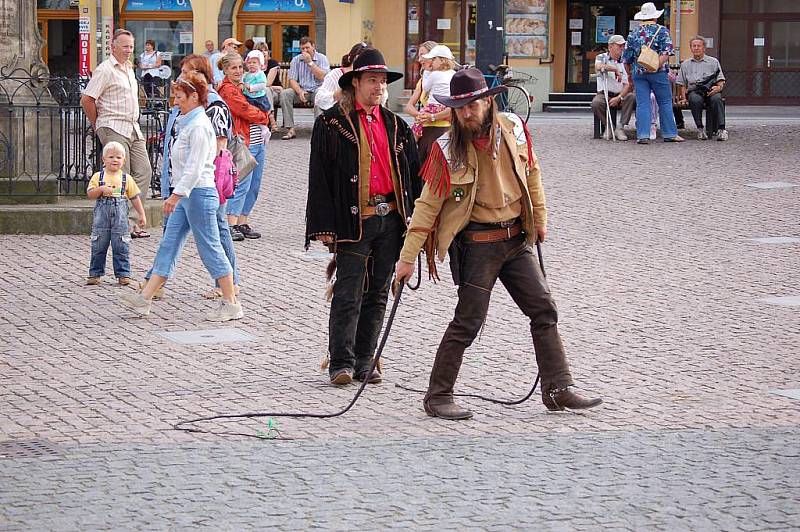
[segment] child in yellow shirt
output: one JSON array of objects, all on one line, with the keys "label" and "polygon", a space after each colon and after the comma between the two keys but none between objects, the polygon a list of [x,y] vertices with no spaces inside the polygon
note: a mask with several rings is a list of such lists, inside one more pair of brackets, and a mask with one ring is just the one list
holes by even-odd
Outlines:
[{"label": "child in yellow shirt", "polygon": [[114,274],[120,285],[128,285],[131,281],[131,272],[129,256],[130,236],[127,223],[129,199],[139,216],[141,226],[146,226],[146,217],[140,196],[141,192],[136,183],[130,176],[122,172],[126,152],[122,144],[113,141],[106,144],[103,149],[103,169],[92,176],[87,188],[87,197],[97,200],[94,208],[91,238],[91,260],[87,285],[100,285],[104,271],[109,244],[111,244]]}]

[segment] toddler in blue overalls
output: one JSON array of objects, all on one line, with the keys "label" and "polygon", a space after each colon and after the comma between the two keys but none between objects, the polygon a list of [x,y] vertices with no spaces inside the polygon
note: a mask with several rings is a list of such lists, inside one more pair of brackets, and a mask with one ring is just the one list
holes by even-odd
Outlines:
[{"label": "toddler in blue overalls", "polygon": [[96,199],[93,215],[93,222],[91,236],[91,260],[87,285],[99,285],[105,272],[105,265],[109,243],[112,248],[113,270],[120,285],[128,285],[131,281],[131,273],[129,256],[130,236],[127,223],[129,199],[140,217],[140,226],[146,226],[146,219],[140,195],[140,190],[134,180],[122,172],[125,156],[124,147],[120,143],[113,141],[106,144],[103,149],[103,169],[92,176],[87,188],[87,196],[91,199]]}]

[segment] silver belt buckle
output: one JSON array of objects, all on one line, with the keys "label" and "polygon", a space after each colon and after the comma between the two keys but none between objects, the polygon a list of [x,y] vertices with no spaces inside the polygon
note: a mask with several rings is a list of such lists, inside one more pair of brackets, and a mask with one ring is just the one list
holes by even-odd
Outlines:
[{"label": "silver belt buckle", "polygon": [[508,228],[513,226],[516,222],[516,220],[512,220],[510,221],[503,221],[499,222],[500,227],[503,228]]},{"label": "silver belt buckle", "polygon": [[379,202],[375,207],[375,214],[380,217],[383,217],[389,214],[390,210],[390,205],[386,202]]}]

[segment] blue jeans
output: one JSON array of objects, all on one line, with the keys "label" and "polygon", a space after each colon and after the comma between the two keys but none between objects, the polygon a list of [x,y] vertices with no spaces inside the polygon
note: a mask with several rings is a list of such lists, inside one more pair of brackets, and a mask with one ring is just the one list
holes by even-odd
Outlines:
[{"label": "blue jeans", "polygon": [[227,202],[227,214],[230,216],[249,216],[256,202],[260,189],[265,162],[266,148],[264,144],[252,145],[248,148],[258,164],[251,173],[251,174],[238,182],[233,196]]},{"label": "blue jeans", "polygon": [[89,272],[89,277],[102,277],[105,272],[105,265],[109,244],[112,248],[112,258],[114,275],[118,278],[131,276],[129,253],[130,241],[131,237],[128,231],[128,200],[124,198],[101,198],[97,199],[94,209],[91,237],[91,258]]},{"label": "blue jeans", "polygon": [[633,75],[637,102],[636,111],[637,139],[649,139],[651,119],[650,112],[650,91],[655,95],[658,106],[660,126],[663,138],[675,138],[678,134],[672,107],[672,94],[670,82],[666,71],[662,70],[658,72]]},{"label": "blue jeans", "polygon": [[213,279],[218,279],[232,273],[232,268],[221,243],[217,215],[219,207],[219,199],[216,187],[194,188],[189,196],[180,200],[174,211],[169,217],[164,234],[155,258],[151,273],[168,278],[174,273],[176,263],[190,230],[194,237],[202,262]]},{"label": "blue jeans", "polygon": [[[237,265],[235,252],[228,222],[225,213],[225,205],[220,205],[217,211],[217,221],[221,244],[233,271],[234,285],[239,285],[239,271]],[[172,277],[176,268],[179,252],[170,266],[169,274],[164,277]],[[170,216],[166,214],[163,219],[164,233]],[[145,276],[145,279],[149,280],[152,274],[152,267]],[[182,250],[186,238],[185,236],[180,244],[180,250]]]}]

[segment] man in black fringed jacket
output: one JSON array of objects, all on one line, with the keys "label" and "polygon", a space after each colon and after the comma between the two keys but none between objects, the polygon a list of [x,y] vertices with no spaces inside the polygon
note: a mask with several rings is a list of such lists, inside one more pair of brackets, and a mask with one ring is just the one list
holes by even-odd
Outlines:
[{"label": "man in black fringed jacket", "polygon": [[402,79],[402,74],[388,70],[382,55],[377,49],[368,48],[354,61],[353,70],[340,77],[341,94],[337,104],[316,119],[312,135],[306,220],[306,249],[312,240],[322,241],[334,254],[328,276],[336,268],[329,322],[330,381],[333,385],[349,384],[353,379],[376,383],[382,381],[379,370],[369,373],[384,317],[392,274],[402,245],[407,222],[422,188],[416,144],[409,126],[396,115],[379,105],[387,84]]}]

